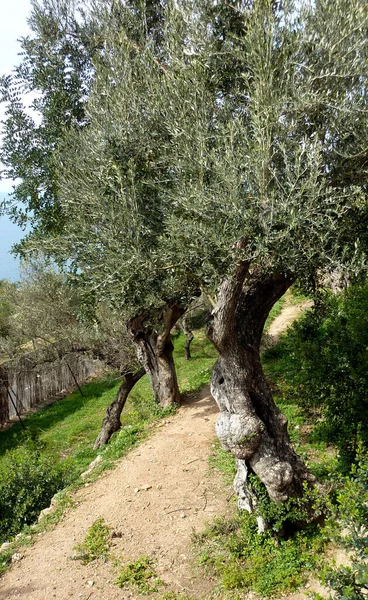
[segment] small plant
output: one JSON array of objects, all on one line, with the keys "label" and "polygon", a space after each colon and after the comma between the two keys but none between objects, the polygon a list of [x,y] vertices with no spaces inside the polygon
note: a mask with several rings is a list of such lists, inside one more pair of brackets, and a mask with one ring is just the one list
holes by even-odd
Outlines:
[{"label": "small plant", "polygon": [[157,600],[194,600],[193,598],[186,595],[187,594],[182,594],[175,592],[169,591],[171,592],[166,592],[158,597]]},{"label": "small plant", "polygon": [[115,583],[121,588],[127,585],[132,585],[138,588],[139,592],[146,593],[156,592],[159,586],[164,583],[159,579],[155,570],[153,567],[153,560],[146,556],[142,556],[136,560],[126,565],[121,571]]},{"label": "small plant", "polygon": [[83,542],[75,547],[77,554],[74,559],[81,560],[84,565],[85,565],[99,558],[106,560],[108,556],[110,545],[110,528],[105,523],[104,519],[101,517],[95,521],[90,528]]}]

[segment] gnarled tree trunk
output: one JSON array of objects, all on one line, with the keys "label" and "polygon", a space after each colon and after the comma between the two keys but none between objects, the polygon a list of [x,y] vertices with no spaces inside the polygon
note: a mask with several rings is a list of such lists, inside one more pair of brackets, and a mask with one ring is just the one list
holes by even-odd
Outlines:
[{"label": "gnarled tree trunk", "polygon": [[216,425],[217,434],[223,445],[231,451],[237,460],[237,474],[234,484],[239,500],[239,507],[251,512],[254,508],[254,495],[248,481],[249,472],[255,473],[266,487],[270,498],[277,503],[284,502],[289,498],[303,496],[303,482],[310,484],[315,480],[299,457],[294,451],[289,440],[286,418],[274,403],[271,390],[262,369],[260,358],[260,343],[265,322],[271,308],[290,286],[293,280],[279,274],[263,276],[259,273],[248,273],[248,264],[244,263],[238,267],[236,278],[223,283],[213,315],[213,321],[208,334],[220,353],[212,375],[211,390],[221,412]]},{"label": "gnarled tree trunk", "polygon": [[106,416],[103,421],[101,430],[94,444],[94,450],[100,448],[104,445],[107,444],[113,434],[121,428],[121,424],[120,417],[130,392],[134,386],[145,374],[145,369],[142,368],[135,372],[128,372],[124,374],[124,380],[120,386],[115,399],[106,410]]},{"label": "gnarled tree trunk", "polygon": [[143,365],[149,377],[155,401],[163,407],[167,407],[174,404],[180,404],[180,395],[173,357],[173,345],[170,333],[172,328],[184,312],[184,309],[176,305],[162,309],[160,322],[162,326],[160,331],[156,331],[153,327],[144,325],[147,318],[146,314],[141,315],[131,320],[128,325],[128,330],[135,345],[139,362]]}]

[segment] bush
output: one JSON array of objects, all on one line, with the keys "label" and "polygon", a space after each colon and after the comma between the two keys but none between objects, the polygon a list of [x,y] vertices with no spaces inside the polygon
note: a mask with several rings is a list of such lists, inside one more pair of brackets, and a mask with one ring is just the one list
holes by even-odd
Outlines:
[{"label": "bush", "polygon": [[326,296],[315,309],[310,311],[296,323],[287,338],[287,346],[291,368],[288,374],[292,384],[297,387],[299,401],[306,410],[319,410],[322,418],[319,431],[326,441],[337,444],[340,455],[340,466],[344,473],[348,473],[356,455],[359,442],[368,448],[368,284],[352,286],[343,294]]},{"label": "bush", "polygon": [[[337,506],[335,518],[341,524],[343,533],[338,541],[350,552],[351,565],[347,566],[342,566],[336,569],[330,568],[325,571],[323,578],[323,583],[329,586],[333,593],[328,600],[366,600],[368,591],[368,455],[362,455],[359,450],[357,465],[353,466],[351,478],[346,478],[343,482],[337,496]],[[321,600],[322,596],[315,594],[315,599]]]},{"label": "bush", "polygon": [[21,531],[25,525],[30,525],[36,520],[40,512],[49,505],[54,494],[67,485],[71,480],[70,466],[67,462],[61,463],[52,456],[41,452],[42,448],[40,442],[28,439],[23,447],[15,450],[9,451],[0,465],[0,542],[7,540]]}]

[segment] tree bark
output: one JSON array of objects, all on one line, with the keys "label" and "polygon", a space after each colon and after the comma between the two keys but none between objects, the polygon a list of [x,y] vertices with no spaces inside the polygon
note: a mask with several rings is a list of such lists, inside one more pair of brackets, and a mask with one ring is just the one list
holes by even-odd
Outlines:
[{"label": "tree bark", "polygon": [[128,325],[128,330],[135,345],[139,362],[143,365],[149,377],[155,401],[163,407],[167,407],[174,404],[180,404],[180,395],[173,356],[173,345],[170,333],[171,330],[183,313],[184,309],[176,305],[162,309],[160,320],[161,328],[159,332],[150,326],[146,326],[147,314],[140,315],[131,320]]},{"label": "tree bark", "polygon": [[191,359],[191,355],[190,346],[194,338],[194,336],[188,324],[187,318],[187,315],[184,315],[181,321],[181,327],[182,331],[186,337],[186,339],[184,345],[185,358],[186,360],[190,360]]},{"label": "tree bark", "polygon": [[94,444],[94,450],[100,448],[104,445],[107,444],[113,434],[121,428],[121,424],[120,417],[130,392],[134,386],[145,374],[145,369],[143,368],[133,373],[131,372],[124,374],[124,380],[120,386],[115,399],[106,410],[106,416],[103,421],[101,430]]},{"label": "tree bark", "polygon": [[249,472],[255,473],[265,486],[271,499],[277,503],[285,502],[289,497],[302,497],[305,481],[309,486],[315,480],[291,445],[287,430],[287,419],[274,403],[271,390],[263,371],[260,358],[260,343],[265,322],[271,308],[292,284],[292,280],[282,275],[263,276],[259,273],[248,274],[248,264],[244,263],[238,267],[235,279],[223,282],[217,301],[208,335],[219,351],[219,357],[213,370],[211,391],[221,411],[216,426],[218,436],[225,448],[229,449],[236,458],[237,470],[234,487],[238,495],[240,508],[253,512],[255,497],[248,480]]}]

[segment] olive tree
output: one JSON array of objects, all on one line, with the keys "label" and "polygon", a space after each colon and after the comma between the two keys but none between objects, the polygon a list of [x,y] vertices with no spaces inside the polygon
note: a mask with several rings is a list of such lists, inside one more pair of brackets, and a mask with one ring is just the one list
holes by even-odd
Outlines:
[{"label": "olive tree", "polygon": [[[132,13],[122,3],[120,28],[110,28],[87,107],[89,127],[69,134],[59,156],[58,177],[65,232],[49,245],[69,261],[71,273],[81,286],[129,315],[129,332],[149,361],[152,346],[158,343],[160,325],[166,333],[189,302],[202,291],[217,290],[208,335],[220,354],[212,374],[211,390],[221,412],[216,426],[219,439],[236,457],[238,471],[235,483],[240,506],[252,511],[254,498],[247,475],[254,472],[265,486],[271,499],[278,503],[300,495],[314,479],[289,442],[287,420],[275,404],[260,362],[260,340],[269,310],[297,279],[313,289],[322,283],[324,273],[332,269],[348,270],[351,276],[364,272],[366,247],[367,117],[367,4],[361,0],[278,2],[267,0],[230,2],[229,10],[237,15],[231,27],[223,26],[223,7],[206,0],[199,2],[164,2],[162,33],[158,40],[147,40],[145,12]],[[135,32],[143,31],[140,39],[130,37],[133,19]]]}]

